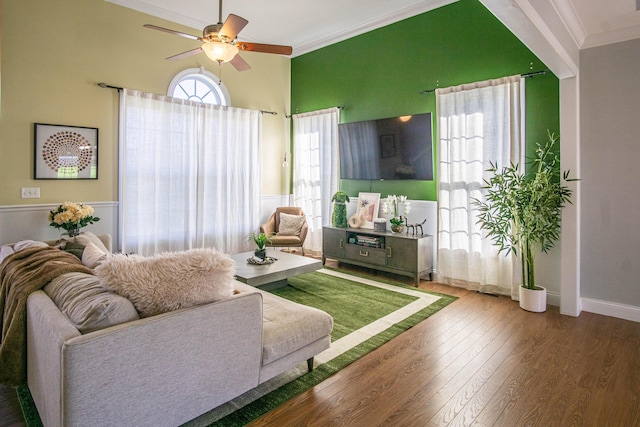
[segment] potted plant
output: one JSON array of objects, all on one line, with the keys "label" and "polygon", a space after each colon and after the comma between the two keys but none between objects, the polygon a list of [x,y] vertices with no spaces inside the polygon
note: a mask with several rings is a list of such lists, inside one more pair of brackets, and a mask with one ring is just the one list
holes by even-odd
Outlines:
[{"label": "potted plant", "polygon": [[261,259],[266,259],[266,244],[270,242],[270,238],[265,233],[259,232],[261,233],[251,233],[248,235],[248,239],[253,241],[256,244],[257,248],[254,252],[255,256]]},{"label": "potted plant", "polygon": [[[390,220],[391,228],[392,232],[399,233],[403,232],[405,227],[404,226],[407,216],[411,209],[410,203],[404,195],[389,195],[384,199],[382,200],[383,204],[383,210],[384,214],[390,214],[393,216]],[[403,206],[403,211],[401,215],[399,207],[401,203]]]},{"label": "potted plant", "polygon": [[479,207],[478,222],[499,250],[507,255],[512,252],[520,259],[521,267],[520,306],[525,310],[539,312],[546,310],[546,289],[535,282],[535,256],[541,251],[547,253],[559,238],[561,223],[561,212],[566,203],[571,203],[572,191],[561,182],[576,181],[569,178],[569,171],[565,171],[560,179],[559,157],[554,149],[559,137],[548,131],[548,141],[543,145],[539,144],[531,163],[530,173],[521,172],[518,164],[512,164],[499,170],[497,165],[492,163],[488,171],[495,174],[489,180],[485,180],[482,188],[487,191],[483,201],[475,199],[474,203]]}]

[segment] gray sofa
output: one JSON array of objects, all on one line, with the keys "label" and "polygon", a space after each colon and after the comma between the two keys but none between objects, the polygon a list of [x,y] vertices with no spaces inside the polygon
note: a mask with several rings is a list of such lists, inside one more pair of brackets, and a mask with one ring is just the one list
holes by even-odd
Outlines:
[{"label": "gray sofa", "polygon": [[27,301],[27,369],[28,385],[44,426],[98,426],[102,425],[175,426],[188,421],[232,399],[266,381],[306,361],[312,366],[314,356],[329,347],[333,320],[327,313],[289,301],[235,281],[234,286],[238,293],[224,300],[165,313],[82,334],[43,290],[32,292]]}]

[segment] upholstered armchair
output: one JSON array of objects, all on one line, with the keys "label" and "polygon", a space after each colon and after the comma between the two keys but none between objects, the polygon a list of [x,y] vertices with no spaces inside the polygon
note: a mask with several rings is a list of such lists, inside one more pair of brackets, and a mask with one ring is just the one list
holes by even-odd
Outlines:
[{"label": "upholstered armchair", "polygon": [[307,235],[308,227],[305,214],[300,207],[278,207],[265,223],[260,226],[260,231],[266,234],[270,239],[266,246],[275,247],[301,247],[303,256],[304,254],[303,244]]}]

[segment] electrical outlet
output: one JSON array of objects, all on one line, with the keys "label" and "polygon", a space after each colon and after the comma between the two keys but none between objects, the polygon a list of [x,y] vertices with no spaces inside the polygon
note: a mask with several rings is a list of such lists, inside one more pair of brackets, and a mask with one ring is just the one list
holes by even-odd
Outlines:
[{"label": "electrical outlet", "polygon": [[22,188],[21,191],[21,196],[23,199],[30,198],[40,198],[40,188]]}]

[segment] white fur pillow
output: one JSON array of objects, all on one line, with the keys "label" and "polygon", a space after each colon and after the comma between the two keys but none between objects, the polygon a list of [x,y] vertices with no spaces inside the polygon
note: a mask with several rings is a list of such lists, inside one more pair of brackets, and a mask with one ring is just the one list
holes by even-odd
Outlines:
[{"label": "white fur pillow", "polygon": [[213,248],[170,253],[163,253],[148,257],[133,255],[116,254],[106,258],[94,271],[101,280],[104,287],[129,299],[143,318],[186,307],[213,302],[232,296],[235,271],[235,264],[231,257]]}]

